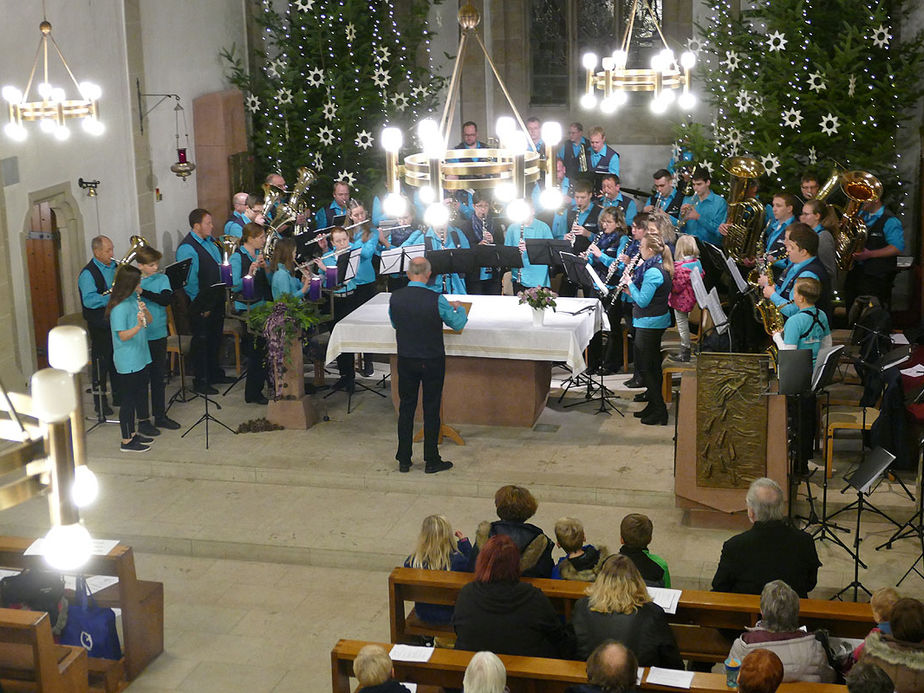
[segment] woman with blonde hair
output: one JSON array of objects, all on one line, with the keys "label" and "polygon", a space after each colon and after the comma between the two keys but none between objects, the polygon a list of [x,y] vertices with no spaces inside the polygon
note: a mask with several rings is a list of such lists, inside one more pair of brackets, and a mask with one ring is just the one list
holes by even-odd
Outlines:
[{"label": "woman with blonde hair", "polygon": [[[445,515],[435,514],[426,517],[423,521],[414,552],[405,560],[404,567],[424,569],[465,572],[469,571],[469,556],[471,552],[471,543],[459,530],[454,531]],[[444,625],[450,623],[453,613],[453,607],[448,605],[437,605],[417,602],[415,606],[417,616],[426,623]]]},{"label": "woman with blonde hair", "polygon": [[635,401],[646,401],[648,406],[633,415],[646,425],[667,425],[668,413],[661,391],[662,368],[661,351],[661,341],[664,331],[671,323],[668,301],[671,292],[674,269],[672,254],[664,240],[659,236],[648,233],[641,242],[640,253],[642,261],[634,272],[632,279],[624,290],[632,298],[632,315],[635,332],[634,350],[636,368],[646,392],[635,397]]},{"label": "woman with blonde hair", "polygon": [[663,610],[651,600],[644,582],[636,566],[628,556],[617,554],[606,559],[596,579],[586,590],[588,596],[576,601],[572,614],[572,624],[577,641],[577,655],[584,660],[604,641],[612,639],[622,643],[638,657],[638,666],[655,666],[678,669],[684,668],[682,658]]}]

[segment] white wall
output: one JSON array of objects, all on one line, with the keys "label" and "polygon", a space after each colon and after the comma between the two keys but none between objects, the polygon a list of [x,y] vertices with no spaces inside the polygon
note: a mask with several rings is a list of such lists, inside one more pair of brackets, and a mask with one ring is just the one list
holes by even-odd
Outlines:
[{"label": "white wall", "polygon": [[[142,0],[140,4],[145,68],[142,86],[146,92],[175,93],[181,97],[189,130],[189,158],[194,161],[195,143],[193,129],[192,100],[202,95],[228,88],[230,84],[225,79],[226,64],[219,58],[219,50],[235,44],[238,56],[244,56],[244,21],[241,0]],[[195,172],[185,183],[168,169],[175,161],[175,100],[171,99],[162,104],[146,118],[145,131],[149,137],[154,178],[153,187],[159,187],[163,200],[154,204],[157,239],[150,239],[171,260],[177,243],[188,230],[187,216],[190,211],[197,207],[196,182],[200,172]],[[186,147],[181,116],[180,121],[180,145]],[[147,99],[148,108],[158,99]],[[215,219],[216,224],[226,221]]]},{"label": "white wall", "polygon": [[[31,195],[52,186],[67,184],[79,207],[85,232],[80,265],[90,256],[89,241],[97,232],[96,204],[77,188],[77,178],[99,179],[99,221],[101,232],[113,238],[118,258],[126,251],[129,236],[138,232],[139,221],[133,133],[139,127],[130,114],[130,104],[136,99],[135,76],[128,71],[128,49],[134,45],[126,34],[123,0],[73,0],[48,3],[48,16],[54,36],[78,79],[97,82],[103,90],[99,109],[107,131],[99,138],[91,137],[76,125],[68,142],[59,143],[30,127],[30,138],[17,144],[0,134],[0,158],[17,157],[21,182],[4,187],[5,224],[10,233],[9,248],[20,368],[28,374],[34,367],[23,232],[27,226]],[[140,0],[146,90],[180,93],[187,112],[187,122],[192,132],[192,98],[227,87],[217,51],[234,43],[243,46],[244,24],[241,0],[198,0],[194,3],[177,0]],[[164,104],[150,116],[145,128],[150,134],[155,185],[160,186],[165,198],[155,205],[158,238],[150,241],[164,245],[166,234],[186,233],[185,216],[196,206],[196,173],[185,185],[168,170],[175,160],[173,105]],[[0,83],[24,87],[39,38],[40,3],[3,1],[4,39],[0,44]],[[64,277],[65,308],[68,312],[79,309],[76,297],[76,277]],[[51,81],[63,86],[63,70],[52,72]],[[176,245],[174,240],[164,248],[170,258]]]}]

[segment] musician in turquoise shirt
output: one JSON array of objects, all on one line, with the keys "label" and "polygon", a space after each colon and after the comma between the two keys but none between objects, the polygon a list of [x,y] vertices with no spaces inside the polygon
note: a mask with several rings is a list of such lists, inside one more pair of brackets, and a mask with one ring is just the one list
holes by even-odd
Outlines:
[{"label": "musician in turquoise shirt", "polygon": [[548,225],[541,221],[536,219],[531,203],[529,215],[522,225],[514,223],[508,226],[505,236],[505,246],[518,247],[522,255],[523,267],[518,269],[514,269],[514,293],[518,292],[524,289],[541,286],[550,287],[549,265],[531,265],[526,251],[525,239],[553,239],[552,232]]},{"label": "musician in turquoise shirt", "polygon": [[719,226],[725,222],[727,214],[727,204],[725,200],[710,190],[711,180],[707,171],[699,167],[693,174],[694,195],[685,198],[681,210],[682,231],[693,235],[702,241],[721,247],[723,238],[719,231]]},{"label": "musician in turquoise shirt", "polygon": [[[407,240],[402,244],[407,246],[424,244],[427,251],[470,247],[468,239],[460,229],[454,226],[446,226],[440,234],[432,226],[425,232],[416,229]],[[447,275],[435,274],[430,277],[429,285],[442,293],[451,294],[467,294],[467,289],[464,281],[456,272]]]},{"label": "musician in turquoise shirt", "polygon": [[302,298],[306,292],[310,283],[310,274],[305,272],[301,280],[295,278],[295,263],[296,241],[292,238],[283,238],[276,244],[271,265],[273,271],[272,286],[273,299],[277,300],[284,295],[290,295],[298,299]]},{"label": "musician in turquoise shirt", "polygon": [[776,193],[773,198],[771,207],[772,213],[772,218],[768,223],[765,229],[765,250],[767,254],[775,256],[777,260],[772,264],[778,272],[783,270],[787,263],[786,258],[785,229],[796,221],[793,210],[797,202],[794,196],[788,193]]},{"label": "musician in turquoise shirt", "polygon": [[[261,252],[265,244],[266,233],[262,226],[250,222],[244,228],[242,234],[242,242],[236,251],[230,256],[230,262],[232,269],[232,291],[239,294],[243,292],[243,280],[244,276],[250,276],[254,282],[254,302],[250,304],[235,300],[235,309],[239,312],[262,305],[266,299],[266,286],[268,282],[265,270],[265,262]],[[244,268],[245,261],[249,265]]]}]

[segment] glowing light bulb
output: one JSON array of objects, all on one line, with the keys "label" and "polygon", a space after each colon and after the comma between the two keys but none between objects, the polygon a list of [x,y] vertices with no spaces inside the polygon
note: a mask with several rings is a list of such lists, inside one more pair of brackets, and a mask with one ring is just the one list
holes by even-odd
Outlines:
[{"label": "glowing light bulb", "polygon": [[421,202],[426,205],[432,204],[436,199],[436,191],[430,186],[422,186],[419,191],[419,197]]},{"label": "glowing light bulb", "polygon": [[8,85],[3,87],[1,94],[2,96],[7,102],[17,104],[21,102],[23,95],[21,90],[16,87],[11,85]]},{"label": "glowing light bulb", "polygon": [[650,109],[654,114],[659,115],[664,114],[667,109],[667,105],[662,99],[658,98],[653,98],[650,103]]},{"label": "glowing light bulb", "polygon": [[583,54],[582,63],[583,67],[587,70],[595,70],[597,63],[597,55],[591,52]]},{"label": "glowing light bulb", "polygon": [[525,200],[521,198],[511,200],[507,207],[507,216],[513,223],[522,224],[528,219],[531,211],[529,203]]},{"label": "glowing light bulb", "polygon": [[562,140],[562,129],[561,124],[555,121],[545,121],[541,127],[541,139],[549,146],[555,146]]},{"label": "glowing light bulb", "polygon": [[696,106],[697,100],[696,96],[691,92],[684,92],[678,99],[678,105],[682,110],[691,111]]},{"label": "glowing light bulb", "polygon": [[79,507],[85,507],[93,503],[98,496],[99,484],[97,477],[87,466],[82,465],[75,468],[75,475],[71,491],[74,503]]},{"label": "glowing light bulb", "polygon": [[84,118],[82,121],[82,126],[85,132],[94,136],[99,136],[104,132],[105,128],[103,124],[96,118]]},{"label": "glowing light bulb", "polygon": [[424,214],[424,219],[425,223],[432,227],[440,227],[444,226],[449,222],[450,214],[448,207],[440,203],[433,203],[428,206]]},{"label": "glowing light bulb", "polygon": [[547,210],[556,210],[560,208],[563,201],[563,196],[561,192],[558,188],[547,188],[540,193],[539,201],[543,208]]},{"label": "glowing light bulb", "polygon": [[507,182],[499,183],[495,188],[495,197],[499,202],[506,203],[512,201],[516,195],[516,187],[513,182]]},{"label": "glowing light bulb", "polygon": [[97,101],[101,96],[101,88],[94,83],[86,81],[79,83],[79,89],[85,100],[92,101]]},{"label": "glowing light bulb", "polygon": [[617,50],[613,52],[613,57],[616,69],[623,69],[627,62],[628,55],[626,51],[621,50]]},{"label": "glowing light bulb", "polygon": [[628,93],[619,89],[618,91],[614,92],[610,98],[612,99],[617,107],[624,105],[628,102]]},{"label": "glowing light bulb", "polygon": [[687,70],[691,69],[695,66],[696,62],[696,55],[691,51],[686,51],[681,54],[680,59],[681,66]]},{"label": "glowing light bulb", "polygon": [[385,198],[383,202],[383,210],[386,215],[391,218],[396,218],[407,214],[407,200],[402,196],[395,193],[389,193]]},{"label": "glowing light bulb", "polygon": [[614,100],[610,97],[611,98],[605,98],[601,101],[600,106],[601,113],[609,115],[616,111],[616,104]]},{"label": "glowing light bulb", "polygon": [[383,148],[384,149],[389,152],[398,152],[401,148],[403,144],[403,135],[400,129],[396,127],[387,127],[382,130],[380,137],[380,142]]},{"label": "glowing light bulb", "polygon": [[19,142],[24,141],[27,137],[27,131],[21,124],[10,122],[4,126],[4,131],[7,136],[14,141]]},{"label": "glowing light bulb", "polygon": [[62,125],[55,128],[54,133],[55,138],[59,141],[66,141],[70,136],[70,129],[66,126]]},{"label": "glowing light bulb", "polygon": [[39,120],[39,127],[41,131],[50,134],[54,132],[56,128],[56,123],[54,119],[43,118]]},{"label": "glowing light bulb", "polygon": [[37,85],[37,90],[39,94],[42,98],[46,100],[50,98],[53,90],[52,84],[46,82],[42,82]]},{"label": "glowing light bulb", "polygon": [[592,109],[596,106],[597,102],[596,96],[592,93],[586,93],[581,96],[580,101],[580,105],[583,109],[588,110]]},{"label": "glowing light bulb", "polygon": [[44,539],[43,546],[43,551],[46,561],[54,568],[61,570],[73,570],[80,567],[86,563],[90,557],[92,549],[92,540],[88,530],[79,524],[53,526]]},{"label": "glowing light bulb", "polygon": [[64,89],[59,87],[51,90],[50,100],[56,103],[66,101],[66,94]]}]

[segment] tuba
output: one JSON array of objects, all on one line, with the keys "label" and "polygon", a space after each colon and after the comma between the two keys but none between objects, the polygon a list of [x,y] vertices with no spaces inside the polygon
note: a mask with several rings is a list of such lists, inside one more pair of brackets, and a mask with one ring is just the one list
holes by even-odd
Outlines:
[{"label": "tuba", "polygon": [[[129,264],[135,260],[138,250],[145,247],[149,248],[152,247],[142,235],[132,235],[130,238],[131,245],[129,251],[117,262],[118,268]],[[113,289],[111,287],[101,295],[109,295]]]},{"label": "tuba", "polygon": [[264,195],[264,217],[269,223],[276,215],[276,209],[280,202],[285,191],[281,188],[264,183],[262,187]]},{"label": "tuba", "polygon": [[756,159],[744,156],[728,157],[723,162],[723,168],[730,174],[730,185],[727,202],[729,210],[728,219],[728,231],[725,241],[725,249],[737,261],[753,259],[757,254],[759,241],[764,228],[765,208],[755,197],[745,197],[751,181],[760,177],[765,171],[764,166]]},{"label": "tuba", "polygon": [[866,225],[859,215],[863,204],[878,200],[882,193],[882,185],[876,177],[866,171],[850,171],[840,176],[842,190],[849,200],[838,226],[834,231],[835,251],[838,267],[845,271],[851,270],[854,261],[853,254],[864,249],[868,234]]},{"label": "tuba", "polygon": [[830,195],[834,192],[841,177],[846,172],[835,162],[834,166],[830,175],[826,181],[819,190],[814,199],[825,202]]},{"label": "tuba", "polygon": [[[305,212],[307,208],[302,198],[309,187],[316,179],[316,173],[307,167],[300,167],[297,172],[298,176],[297,180],[291,191],[289,198],[285,201],[279,203],[269,226],[269,230],[277,230],[286,225],[293,223],[301,213]],[[263,207],[266,209],[266,202]]]}]

